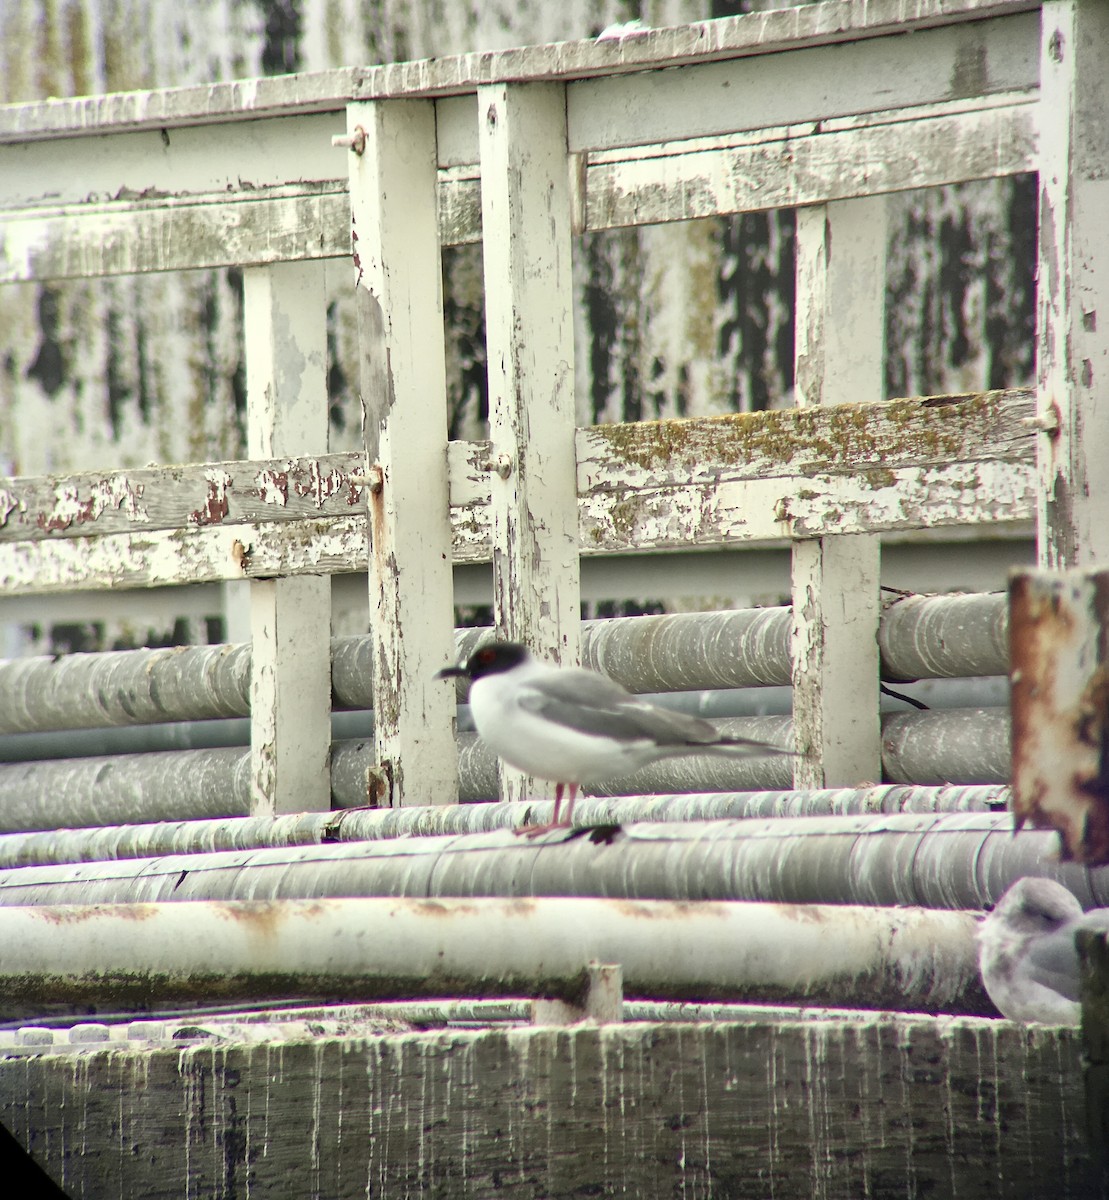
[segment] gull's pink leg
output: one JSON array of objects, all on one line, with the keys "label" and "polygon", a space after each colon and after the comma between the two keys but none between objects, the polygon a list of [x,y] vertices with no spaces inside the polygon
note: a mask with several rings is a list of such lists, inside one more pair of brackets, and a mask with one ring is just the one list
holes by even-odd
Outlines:
[{"label": "gull's pink leg", "polygon": [[[572,826],[572,816],[578,788],[577,784],[567,784],[568,792],[568,802],[566,814],[562,824],[567,827]],[[554,824],[558,826],[558,806],[557,802],[554,814]]]},{"label": "gull's pink leg", "polygon": [[[554,807],[551,823],[552,827],[556,827],[560,824],[559,819],[559,815],[561,803],[564,791],[564,785],[557,782],[556,787]],[[570,803],[572,808],[573,800],[572,793]]]},{"label": "gull's pink leg", "polygon": [[[576,785],[565,785],[557,782],[556,787],[554,808],[551,822],[540,825],[529,825],[513,831],[518,836],[524,836],[530,839],[558,828],[567,828],[570,824],[570,818],[577,789]],[[567,813],[564,819],[559,819],[561,804],[564,791],[569,788],[569,801]]]}]

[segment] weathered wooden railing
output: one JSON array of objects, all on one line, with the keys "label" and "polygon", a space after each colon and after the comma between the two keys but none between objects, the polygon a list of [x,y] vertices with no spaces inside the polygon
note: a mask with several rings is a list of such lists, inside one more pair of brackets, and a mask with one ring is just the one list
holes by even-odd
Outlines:
[{"label": "weathered wooden railing", "polygon": [[[1101,0],[839,0],[628,37],[305,76],[0,108],[0,283],[240,265],[244,268],[249,460],[5,481],[0,496],[0,578],[8,595],[247,579],[251,594],[249,823],[197,823],[190,832],[102,830],[102,856],[133,861],[74,868],[98,843],[44,832],[4,848],[4,861],[58,864],[0,871],[0,900],[119,899],[125,877],[144,898],[351,890],[349,863],[365,892],[467,894],[595,886],[600,849],[584,838],[543,846],[489,834],[470,858],[429,839],[404,856],[381,845],[263,848],[415,829],[407,814],[331,814],[329,573],[369,568],[374,749],[369,762],[392,807],[451,803],[458,793],[453,691],[430,678],[453,654],[452,565],[491,560],[498,627],[561,662],[580,657],[580,557],[681,547],[742,548],[777,540],[791,545],[793,730],[800,751],[792,797],[697,797],[700,816],[798,803],[806,813],[884,806],[881,773],[879,539],[888,532],[1035,522],[1043,563],[1084,565],[1109,559],[1109,420],[1105,420],[1109,296],[1104,67],[1109,11]],[[961,1023],[863,1024],[746,1026],[649,1036],[614,1028],[557,1040],[542,1030],[411,1036],[394,1058],[335,1075],[335,1108],[320,1103],[324,1055],[312,1046],[313,1119],[266,1055],[153,1055],[135,1073],[135,1095],[157,1095],[215,1129],[211,1169],[234,1191],[237,1171],[312,1195],[391,1186],[449,1186],[448,1139],[471,1174],[485,1167],[524,1190],[560,1195],[587,1185],[647,1193],[662,1180],[744,1193],[736,1145],[760,1163],[757,1194],[909,1194],[958,1188],[996,1195],[1089,1195],[1092,1177],[1078,1135],[1081,1086],[1074,1041]],[[796,410],[575,429],[571,241],[583,231],[781,207],[797,207]],[[891,192],[1035,171],[1041,176],[1037,390],[883,401],[886,198]],[[984,902],[1043,853],[1043,836],[1015,843],[996,815],[978,812],[792,825],[624,830],[603,848],[613,894],[649,886],[683,902],[718,887],[722,903],[764,887],[768,854],[786,898],[945,905]],[[442,247],[483,239],[491,411],[488,443],[447,440],[440,267]],[[366,454],[328,454],[323,268],[352,254],[364,372]],[[44,1059],[16,1104],[23,1141],[57,1125],[63,1150],[95,1076]],[[202,1155],[193,1131],[119,1154],[119,1193],[178,1195]],[[553,1117],[512,1140],[510,1164],[488,1130],[512,1129],[521,1097],[540,1090]],[[132,1129],[117,1095],[133,1078],[108,1055],[95,1068],[111,1075],[105,1128]],[[621,1124],[654,1150],[608,1154],[611,1097],[620,1087]],[[921,808],[996,807],[1004,793],[982,790],[922,798]],[[242,1113],[270,1113],[272,1155],[252,1155]],[[414,1108],[398,1155],[377,1135],[397,1104]],[[435,832],[470,831],[479,818],[441,809]],[[267,931],[295,909],[234,910]],[[238,854],[148,859],[205,843]],[[598,1154],[553,1155],[551,1132]],[[595,1072],[577,1100],[579,1050]],[[806,1099],[782,1104],[780,1090],[801,1080]],[[502,795],[522,796],[523,781],[505,772]],[[20,1064],[2,1063],[8,1095]],[[65,1151],[58,1171],[86,1169]]]},{"label": "weathered wooden railing", "polygon": [[[788,538],[794,549],[794,711],[800,788],[880,778],[877,647],[879,534],[942,526],[1028,522],[1040,511],[1045,546],[1069,544],[1075,498],[1045,507],[1038,499],[1036,448],[1059,443],[1050,400],[1018,392],[881,402],[886,193],[1035,170],[1043,153],[1039,5],[1022,0],[971,0],[958,6],[820,6],[637,36],[279,80],[10,108],[0,124],[0,167],[7,161],[0,279],[14,281],[244,264],[250,461],[8,481],[1,494],[0,571],[9,593],[251,579],[253,812],[328,808],[328,573],[370,567],[376,757],[389,803],[448,803],[456,793],[452,695],[430,676],[451,654],[452,563],[493,560],[498,627],[562,661],[578,658],[579,556],[680,547],[734,547]],[[576,232],[795,205],[797,209],[797,409],[779,412],[575,429],[569,252]],[[489,443],[447,443],[439,249],[484,237],[491,404]],[[360,307],[368,454],[327,455],[322,260],[351,253]],[[1043,278],[1056,279],[1067,245],[1042,242]],[[520,795],[522,782],[506,772],[503,794]]]}]

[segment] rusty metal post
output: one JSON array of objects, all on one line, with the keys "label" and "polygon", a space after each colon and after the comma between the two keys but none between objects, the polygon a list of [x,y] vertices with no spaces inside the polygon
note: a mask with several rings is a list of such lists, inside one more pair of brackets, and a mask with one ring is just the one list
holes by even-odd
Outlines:
[{"label": "rusty metal post", "polygon": [[1026,571],[1015,574],[1010,586],[1011,700],[1014,811],[1020,823],[1059,831],[1063,856],[1091,865],[1109,864],[1109,570],[1068,572]]}]

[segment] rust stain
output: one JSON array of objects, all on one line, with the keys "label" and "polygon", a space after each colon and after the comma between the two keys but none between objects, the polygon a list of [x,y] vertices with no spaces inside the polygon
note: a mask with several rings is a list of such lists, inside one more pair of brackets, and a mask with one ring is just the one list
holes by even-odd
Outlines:
[{"label": "rust stain", "polygon": [[224,919],[243,925],[261,937],[273,937],[290,921],[313,918],[324,914],[331,908],[325,901],[299,902],[291,909],[287,901],[269,900],[265,901],[239,901],[215,902],[214,907],[218,915]]},{"label": "rust stain", "polygon": [[65,925],[78,924],[106,916],[125,921],[141,921],[151,919],[158,915],[159,907],[151,903],[121,903],[119,904],[58,905],[35,906],[32,913],[36,919],[55,925]]},{"label": "rust stain", "polygon": [[1058,831],[1062,840],[1061,857],[1093,866],[1109,863],[1109,664],[1106,653],[1109,607],[1109,572],[1092,575],[1027,573],[1016,576],[1010,585],[1010,639],[1014,812],[1017,825]]},{"label": "rust stain", "polygon": [[251,548],[249,545],[244,545],[239,539],[235,539],[232,543],[231,552],[232,559],[243,573],[245,574],[250,564]]}]

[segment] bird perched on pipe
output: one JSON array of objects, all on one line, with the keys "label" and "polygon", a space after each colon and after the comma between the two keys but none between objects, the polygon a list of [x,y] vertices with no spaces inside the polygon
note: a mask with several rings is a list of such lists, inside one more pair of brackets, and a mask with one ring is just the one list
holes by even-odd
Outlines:
[{"label": "bird perched on pipe", "polygon": [[[438,671],[437,678],[457,676],[471,679],[470,706],[479,735],[505,761],[523,772],[557,783],[552,823],[519,831],[531,835],[570,826],[578,787],[622,775],[669,757],[697,754],[752,756],[795,753],[760,741],[723,735],[707,720],[661,708],[637,697],[603,675],[582,668],[561,668],[538,663],[523,644],[512,642],[490,642],[479,647],[464,662]],[[564,814],[559,817],[564,792],[569,800]]]},{"label": "bird perched on pipe", "polygon": [[978,936],[980,974],[989,997],[1003,1015],[1015,1021],[1076,1026],[1080,1024],[1080,969],[1074,935],[1081,929],[1109,932],[1109,909],[1102,908],[1085,913],[1076,897],[1063,885],[1042,877],[1025,877],[1012,884],[982,923]]}]

